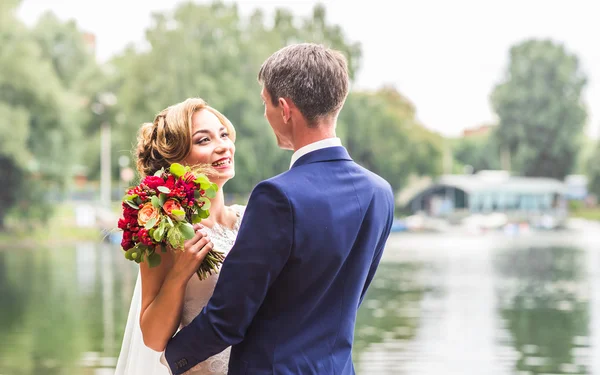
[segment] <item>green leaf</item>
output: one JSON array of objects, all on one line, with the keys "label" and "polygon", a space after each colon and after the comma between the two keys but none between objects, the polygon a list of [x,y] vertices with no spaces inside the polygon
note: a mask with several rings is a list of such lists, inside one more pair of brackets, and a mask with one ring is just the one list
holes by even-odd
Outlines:
[{"label": "green leaf", "polygon": [[206,175],[202,174],[201,174],[197,176],[197,178],[193,181],[197,184],[205,185],[206,184],[210,184],[210,181]]},{"label": "green leaf", "polygon": [[127,200],[124,201],[124,202],[131,207],[137,210],[139,210],[139,206]]},{"label": "green leaf", "polygon": [[153,233],[153,237],[156,242],[158,242],[162,241],[162,238],[164,233],[164,229],[165,229],[163,225],[159,225],[159,226]]},{"label": "green leaf", "polygon": [[149,267],[152,268],[160,265],[161,261],[161,256],[155,252],[152,252],[152,253],[148,255],[147,260]]},{"label": "green leaf", "polygon": [[186,171],[185,167],[178,163],[173,163],[170,167],[170,172],[176,177],[180,177],[184,175]]},{"label": "green leaf", "polygon": [[159,198],[157,196],[153,196],[152,195],[151,200],[153,207],[157,208],[161,207],[160,205]]},{"label": "green leaf", "polygon": [[165,232],[166,232],[167,226],[168,224],[166,220],[161,220],[160,225],[159,223],[159,228],[162,228],[162,231]]},{"label": "green leaf", "polygon": [[139,196],[137,195],[139,194],[130,194],[132,195],[128,195],[124,196],[123,200],[126,201],[132,201]]},{"label": "green leaf", "polygon": [[207,194],[205,194],[207,198],[212,199],[216,197],[216,193],[217,191],[213,189],[209,189],[204,192]]},{"label": "green leaf", "polygon": [[169,229],[167,236],[168,241],[174,249],[180,249],[183,247],[184,239],[182,234],[178,226]]},{"label": "green leaf", "polygon": [[164,172],[164,168],[162,168],[160,169],[154,173],[154,176],[159,177],[161,177]]},{"label": "green leaf", "polygon": [[212,183],[211,186],[215,191],[218,191],[218,185],[216,183]]},{"label": "green leaf", "polygon": [[196,224],[202,221],[202,217],[197,213],[193,213],[195,214],[192,214],[192,224]]},{"label": "green leaf", "polygon": [[144,228],[147,230],[151,229],[152,228],[156,225],[157,221],[158,221],[157,218],[152,218],[145,224]]},{"label": "green leaf", "polygon": [[173,222],[169,216],[166,216],[166,218],[168,222],[168,224],[172,227],[174,227],[174,223]]},{"label": "green leaf", "polygon": [[204,202],[204,204],[201,209],[201,210],[208,211],[210,209],[211,205],[211,203],[209,199],[205,197],[201,197],[199,200],[200,202]]},{"label": "green leaf", "polygon": [[162,208],[164,205],[164,204],[168,198],[169,197],[165,194],[159,194],[159,204]]},{"label": "green leaf", "polygon": [[158,186],[157,189],[159,191],[162,193],[167,194],[169,194],[171,191],[168,187],[164,186]]},{"label": "green leaf", "polygon": [[175,209],[171,211],[172,214],[176,216],[184,216],[185,214],[186,213],[182,210],[179,210]]},{"label": "green leaf", "polygon": [[140,246],[139,244],[125,252],[125,258],[129,260],[136,261],[138,264],[140,260],[141,260],[143,252],[143,250]]},{"label": "green leaf", "polygon": [[199,214],[198,214],[200,218],[200,220],[208,218],[210,215],[209,211],[207,210],[200,210]]},{"label": "green leaf", "polygon": [[194,190],[194,195],[195,199],[199,199],[201,196],[200,191],[198,190]]},{"label": "green leaf", "polygon": [[190,223],[184,222],[183,222],[179,224],[180,230],[183,236],[187,241],[195,236],[195,232],[193,227]]}]

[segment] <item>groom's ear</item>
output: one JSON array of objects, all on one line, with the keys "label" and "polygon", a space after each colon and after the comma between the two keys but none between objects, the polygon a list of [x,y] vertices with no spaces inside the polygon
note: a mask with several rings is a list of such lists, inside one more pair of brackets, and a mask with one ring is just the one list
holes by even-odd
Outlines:
[{"label": "groom's ear", "polygon": [[283,121],[283,122],[287,124],[291,117],[291,108],[289,100],[284,98],[278,98],[279,106],[281,109],[281,113]]}]

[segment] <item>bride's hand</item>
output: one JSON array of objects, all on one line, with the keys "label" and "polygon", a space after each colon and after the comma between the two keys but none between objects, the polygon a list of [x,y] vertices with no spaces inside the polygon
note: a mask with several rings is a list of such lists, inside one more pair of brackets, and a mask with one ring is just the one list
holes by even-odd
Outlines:
[{"label": "bride's hand", "polygon": [[174,261],[173,266],[169,272],[169,276],[179,280],[186,284],[189,279],[193,276],[209,251],[213,249],[213,244],[202,230],[201,230],[202,226],[198,224],[194,225],[195,235],[194,237],[184,242],[184,250],[173,250],[174,256]]}]

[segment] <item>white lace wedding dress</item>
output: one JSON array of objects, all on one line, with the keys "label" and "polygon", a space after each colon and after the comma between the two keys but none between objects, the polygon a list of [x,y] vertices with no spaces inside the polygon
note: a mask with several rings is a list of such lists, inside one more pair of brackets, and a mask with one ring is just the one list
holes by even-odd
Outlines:
[{"label": "white lace wedding dress", "polygon": [[[170,373],[163,355],[148,348],[144,345],[139,324],[139,317],[141,306],[141,283],[139,275],[135,287],[120,353],[116,368],[115,375],[169,375]],[[201,281],[195,276],[191,278],[186,287],[181,322],[181,327],[189,324],[201,311],[211,297],[219,275],[212,275],[205,280]],[[216,224],[211,228],[206,228],[209,237],[214,244],[214,248],[227,254],[235,242],[245,207],[240,205],[231,205],[238,217],[233,229],[227,228]],[[185,374],[187,375],[226,375],[228,371],[229,347],[222,352],[200,363]]]}]

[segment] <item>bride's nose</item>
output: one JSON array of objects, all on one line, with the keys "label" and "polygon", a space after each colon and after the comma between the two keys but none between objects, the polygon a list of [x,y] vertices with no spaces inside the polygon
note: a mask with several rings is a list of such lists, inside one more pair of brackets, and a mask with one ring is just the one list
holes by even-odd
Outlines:
[{"label": "bride's nose", "polygon": [[216,146],[215,151],[215,152],[219,153],[223,153],[227,151],[228,151],[229,148],[226,142],[221,142]]}]

